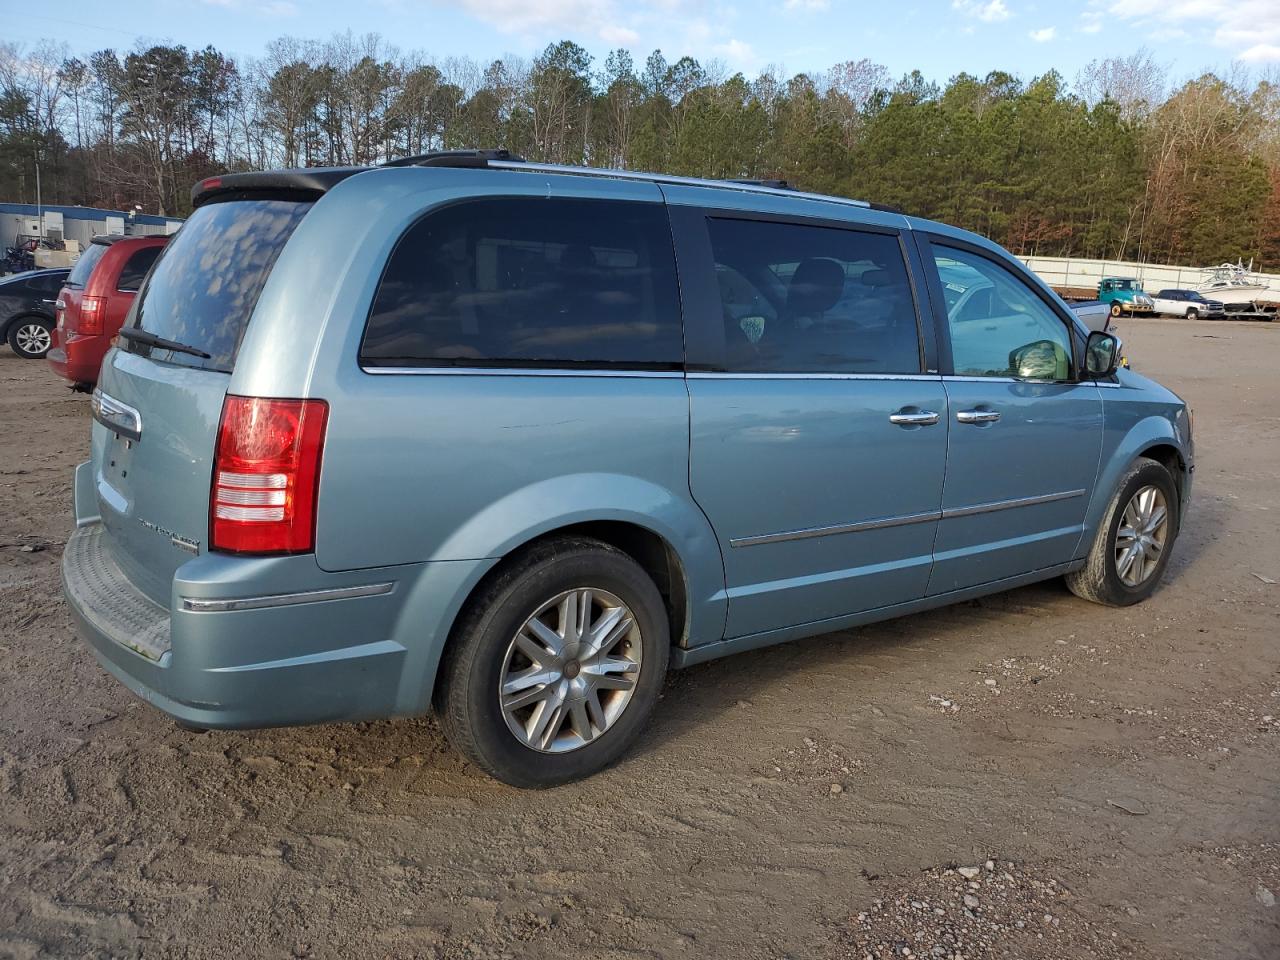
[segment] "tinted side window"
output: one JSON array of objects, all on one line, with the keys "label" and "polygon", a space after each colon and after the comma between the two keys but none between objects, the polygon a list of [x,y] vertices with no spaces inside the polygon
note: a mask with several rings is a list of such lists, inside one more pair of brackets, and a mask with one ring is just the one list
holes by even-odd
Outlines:
[{"label": "tinted side window", "polygon": [[934,244],[934,255],[946,303],[955,374],[960,376],[1005,377],[1040,380],[1069,380],[1071,375],[1071,347],[1067,326],[1021,278],[997,263],[977,254]]},{"label": "tinted side window", "polygon": [[547,365],[602,364],[676,369],[683,363],[683,337],[671,235],[665,208],[658,204],[579,199],[495,198],[460,203],[426,215],[404,234],[390,258],[374,300],[360,353],[363,362],[397,365]]},{"label": "tinted side window", "polygon": [[708,226],[719,286],[726,345],[724,368],[733,372],[919,373],[921,369],[920,344],[914,301],[901,247],[896,236],[854,230],[751,220],[710,218]]},{"label": "tinted side window", "polygon": [[154,263],[163,248],[159,246],[153,246],[139,249],[129,257],[121,271],[117,284],[117,289],[121,291],[138,291],[145,277],[147,272]]}]

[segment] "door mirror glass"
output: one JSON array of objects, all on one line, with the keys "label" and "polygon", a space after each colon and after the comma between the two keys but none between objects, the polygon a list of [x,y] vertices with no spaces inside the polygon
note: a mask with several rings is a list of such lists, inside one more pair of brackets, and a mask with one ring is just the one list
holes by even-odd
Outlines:
[{"label": "door mirror glass", "polygon": [[1017,379],[1028,380],[1061,380],[1066,379],[1065,371],[1069,368],[1069,359],[1064,348],[1059,344],[1047,339],[1041,339],[1018,348],[1009,354],[1009,368]]},{"label": "door mirror glass", "polygon": [[1114,374],[1121,361],[1121,342],[1118,337],[1108,333],[1095,331],[1090,333],[1086,346],[1086,372],[1089,377],[1096,379],[1106,378]]}]

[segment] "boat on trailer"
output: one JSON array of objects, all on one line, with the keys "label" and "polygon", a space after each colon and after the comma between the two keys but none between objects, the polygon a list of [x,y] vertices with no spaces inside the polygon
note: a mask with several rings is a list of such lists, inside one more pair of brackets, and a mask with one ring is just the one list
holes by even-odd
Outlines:
[{"label": "boat on trailer", "polygon": [[1206,268],[1203,272],[1204,276],[1197,290],[1208,298],[1222,302],[1228,311],[1235,309],[1255,309],[1256,300],[1271,300],[1280,299],[1280,291],[1273,291],[1265,280],[1252,273],[1252,259],[1247,267],[1240,260],[1236,264],[1224,263],[1216,267]]}]

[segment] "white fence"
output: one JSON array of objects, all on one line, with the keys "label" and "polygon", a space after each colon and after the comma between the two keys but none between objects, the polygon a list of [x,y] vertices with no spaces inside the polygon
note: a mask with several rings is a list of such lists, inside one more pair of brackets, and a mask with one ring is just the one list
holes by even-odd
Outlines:
[{"label": "white fence", "polygon": [[[1084,259],[1034,256],[1022,258],[1029,268],[1054,288],[1069,287],[1095,290],[1100,279],[1106,276],[1137,278],[1149,294],[1167,288],[1196,289],[1209,277],[1203,268],[1182,267],[1112,260],[1088,260]],[[1280,274],[1252,274],[1251,276],[1269,285],[1269,294],[1260,296],[1259,300],[1280,301]]]}]

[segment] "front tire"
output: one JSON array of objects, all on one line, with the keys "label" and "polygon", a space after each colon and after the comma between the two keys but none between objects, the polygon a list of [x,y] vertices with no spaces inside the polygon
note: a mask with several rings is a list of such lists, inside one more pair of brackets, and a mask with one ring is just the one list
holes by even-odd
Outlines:
[{"label": "front tire", "polygon": [[1197,308],[1189,308],[1186,313],[1186,320],[1197,320],[1199,317],[1199,312]]},{"label": "front tire", "polygon": [[34,317],[24,317],[16,320],[10,325],[7,335],[7,341],[12,350],[22,358],[36,360],[44,358],[52,345],[52,326],[44,320]]},{"label": "front tire", "polygon": [[1122,309],[1119,301],[1113,301],[1110,308],[1110,315],[1114,318],[1119,318],[1122,314]]},{"label": "front tire", "polygon": [[654,582],[629,555],[600,541],[584,537],[565,537],[542,542],[514,558],[478,591],[460,617],[441,667],[434,703],[449,742],[490,776],[517,787],[545,788],[590,776],[617,760],[638,738],[655,707],[667,668],[670,641],[667,611]]},{"label": "front tire", "polygon": [[1069,589],[1081,598],[1109,606],[1127,606],[1143,601],[1153,593],[1167,566],[1179,524],[1179,501],[1173,477],[1161,463],[1140,457],[1123,476],[1109,504],[1084,567],[1065,577]]}]

